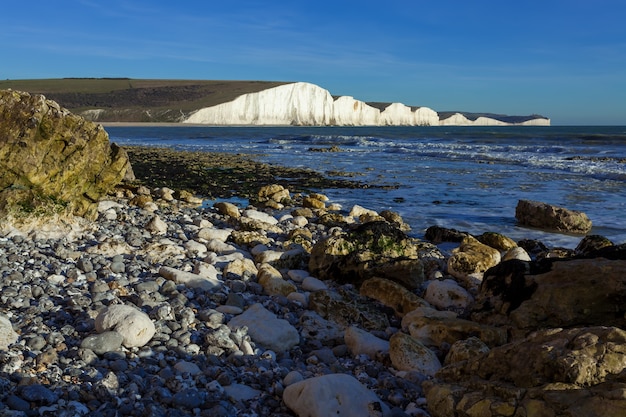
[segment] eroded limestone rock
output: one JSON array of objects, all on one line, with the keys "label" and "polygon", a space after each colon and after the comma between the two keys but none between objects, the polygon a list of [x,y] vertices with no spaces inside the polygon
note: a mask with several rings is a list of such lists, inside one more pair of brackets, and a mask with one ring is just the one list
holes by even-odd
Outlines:
[{"label": "eroded limestone rock", "polygon": [[2,117],[0,124],[0,175],[0,210],[6,212],[22,211],[27,214],[34,212],[45,214],[59,212],[94,218],[97,214],[97,201],[122,180],[127,172],[131,172],[127,154],[123,149],[109,142],[109,138],[102,126],[85,120],[42,96],[9,90],[0,91],[0,113]]}]

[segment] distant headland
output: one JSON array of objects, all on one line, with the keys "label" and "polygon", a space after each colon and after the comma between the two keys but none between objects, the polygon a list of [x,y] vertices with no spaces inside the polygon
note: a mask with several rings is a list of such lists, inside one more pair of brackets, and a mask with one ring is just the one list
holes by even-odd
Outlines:
[{"label": "distant headland", "polygon": [[118,122],[187,123],[210,125],[243,125],[264,126],[268,125],[315,126],[484,126],[507,125],[524,126],[528,125],[550,126],[550,119],[542,115],[514,116],[488,113],[437,111],[425,106],[410,106],[400,103],[364,102],[349,96],[334,96],[327,90],[314,84],[303,82],[292,82],[205,80],[160,80],[117,78],[64,78],[60,79],[0,80],[0,89],[11,89],[42,94],[83,117],[98,122]]}]

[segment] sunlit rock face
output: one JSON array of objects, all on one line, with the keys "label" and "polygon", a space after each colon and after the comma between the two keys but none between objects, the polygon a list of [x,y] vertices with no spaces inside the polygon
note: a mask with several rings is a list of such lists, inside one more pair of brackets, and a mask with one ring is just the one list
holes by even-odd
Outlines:
[{"label": "sunlit rock face", "polygon": [[[437,112],[427,107],[410,107],[400,103],[392,103],[384,107],[374,106],[349,96],[342,96],[335,99],[328,91],[314,84],[302,82],[295,82],[253,93],[245,94],[232,101],[198,110],[185,119],[183,123],[191,123],[215,125],[252,125],[335,126],[409,126],[468,125],[488,126],[513,124],[484,116],[471,120],[459,112],[441,120]],[[515,124],[524,125],[550,125],[549,119],[538,118]]]},{"label": "sunlit rock face", "polygon": [[415,125],[439,125],[438,114],[432,109],[421,107],[414,110],[400,103],[393,103],[382,111],[350,96],[341,96],[335,100],[328,91],[314,84],[300,82],[284,85],[254,93],[242,95],[233,101],[198,110],[183,122],[216,125],[286,125],[307,126],[330,125],[344,126]]},{"label": "sunlit rock face", "polygon": [[550,126],[550,119],[540,117],[516,123],[509,123],[489,117],[482,116],[472,120],[460,113],[455,113],[450,116],[442,119],[439,121],[439,125],[446,126],[509,126],[513,125],[524,126]]}]

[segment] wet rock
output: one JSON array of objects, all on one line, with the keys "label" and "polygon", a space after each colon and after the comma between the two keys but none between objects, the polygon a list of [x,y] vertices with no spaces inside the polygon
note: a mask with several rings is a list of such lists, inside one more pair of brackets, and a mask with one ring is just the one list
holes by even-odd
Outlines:
[{"label": "wet rock", "polygon": [[496,265],[501,261],[501,256],[498,250],[481,243],[473,237],[469,236],[464,238],[459,247],[454,249],[447,263],[448,271],[451,275],[469,284],[481,281],[483,272]]},{"label": "wet rock", "polygon": [[516,218],[521,225],[562,232],[577,233],[588,233],[591,229],[592,223],[585,213],[578,211],[571,210],[541,202],[526,200],[519,200],[515,213]]}]

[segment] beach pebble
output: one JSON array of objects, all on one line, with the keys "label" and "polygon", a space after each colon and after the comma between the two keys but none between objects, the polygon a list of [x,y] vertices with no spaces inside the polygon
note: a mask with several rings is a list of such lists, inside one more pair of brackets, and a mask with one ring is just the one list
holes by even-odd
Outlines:
[{"label": "beach pebble", "polygon": [[474,300],[470,293],[462,287],[455,281],[451,279],[446,279],[444,280],[433,280],[428,283],[423,297],[425,301],[438,308],[443,310],[448,309],[466,309]]},{"label": "beach pebble", "polygon": [[18,340],[19,336],[13,329],[12,325],[9,319],[4,315],[0,314],[0,349],[4,350],[8,349],[8,346],[14,343]]},{"label": "beach pebble", "polygon": [[154,324],[148,315],[134,307],[119,304],[110,306],[102,310],[95,319],[95,329],[100,333],[110,330],[114,330],[123,336],[123,340],[122,344],[127,347],[140,347],[148,343],[156,331]]},{"label": "beach pebble", "polygon": [[226,242],[226,241],[232,233],[233,229],[227,228],[221,229],[219,228],[207,227],[199,230],[197,234],[197,238],[203,239],[207,241],[217,240],[222,242]]},{"label": "beach pebble", "polygon": [[274,225],[278,224],[278,220],[274,217],[266,213],[256,210],[252,209],[248,209],[243,211],[243,216],[266,223],[271,224],[269,225]]},{"label": "beach pebble", "polygon": [[234,330],[241,327],[246,326],[250,336],[255,343],[278,352],[283,352],[290,349],[299,343],[300,339],[297,329],[284,319],[279,319],[259,303],[255,303],[240,315],[235,317],[228,322],[228,327]]},{"label": "beach pebble", "polygon": [[322,281],[316,278],[312,277],[306,277],[302,282],[302,288],[303,290],[312,292],[317,291],[324,290],[328,289],[328,286]]},{"label": "beach pebble", "polygon": [[358,328],[354,326],[351,326],[345,330],[344,338],[345,342],[353,356],[356,355],[367,354],[370,358],[374,359],[380,354],[389,352],[389,341],[381,339],[364,330]]},{"label": "beach pebble", "polygon": [[120,349],[124,340],[124,336],[120,333],[116,331],[105,331],[99,334],[87,336],[81,343],[81,348],[92,350],[95,354],[101,355],[107,352],[116,351]]},{"label": "beach pebble", "polygon": [[390,416],[390,411],[387,405],[380,400],[373,391],[368,389],[352,376],[344,374],[329,374],[308,379],[288,385],[283,391],[283,400],[287,406],[299,416],[321,417],[336,416],[348,417],[385,416]]},{"label": "beach pebble", "polygon": [[433,376],[441,368],[441,364],[435,353],[416,339],[404,333],[398,332],[393,335],[390,339],[389,353],[391,361],[394,367],[399,370],[410,371],[417,371],[429,376]]},{"label": "beach pebble", "polygon": [[176,283],[184,285],[190,288],[198,288],[207,291],[211,291],[220,288],[222,284],[220,280],[209,278],[189,272],[183,271],[174,268],[162,266],[159,270],[159,274],[163,277]]},{"label": "beach pebble", "polygon": [[162,220],[159,216],[154,216],[145,227],[147,231],[155,235],[162,235],[166,233],[168,226],[166,222]]}]

